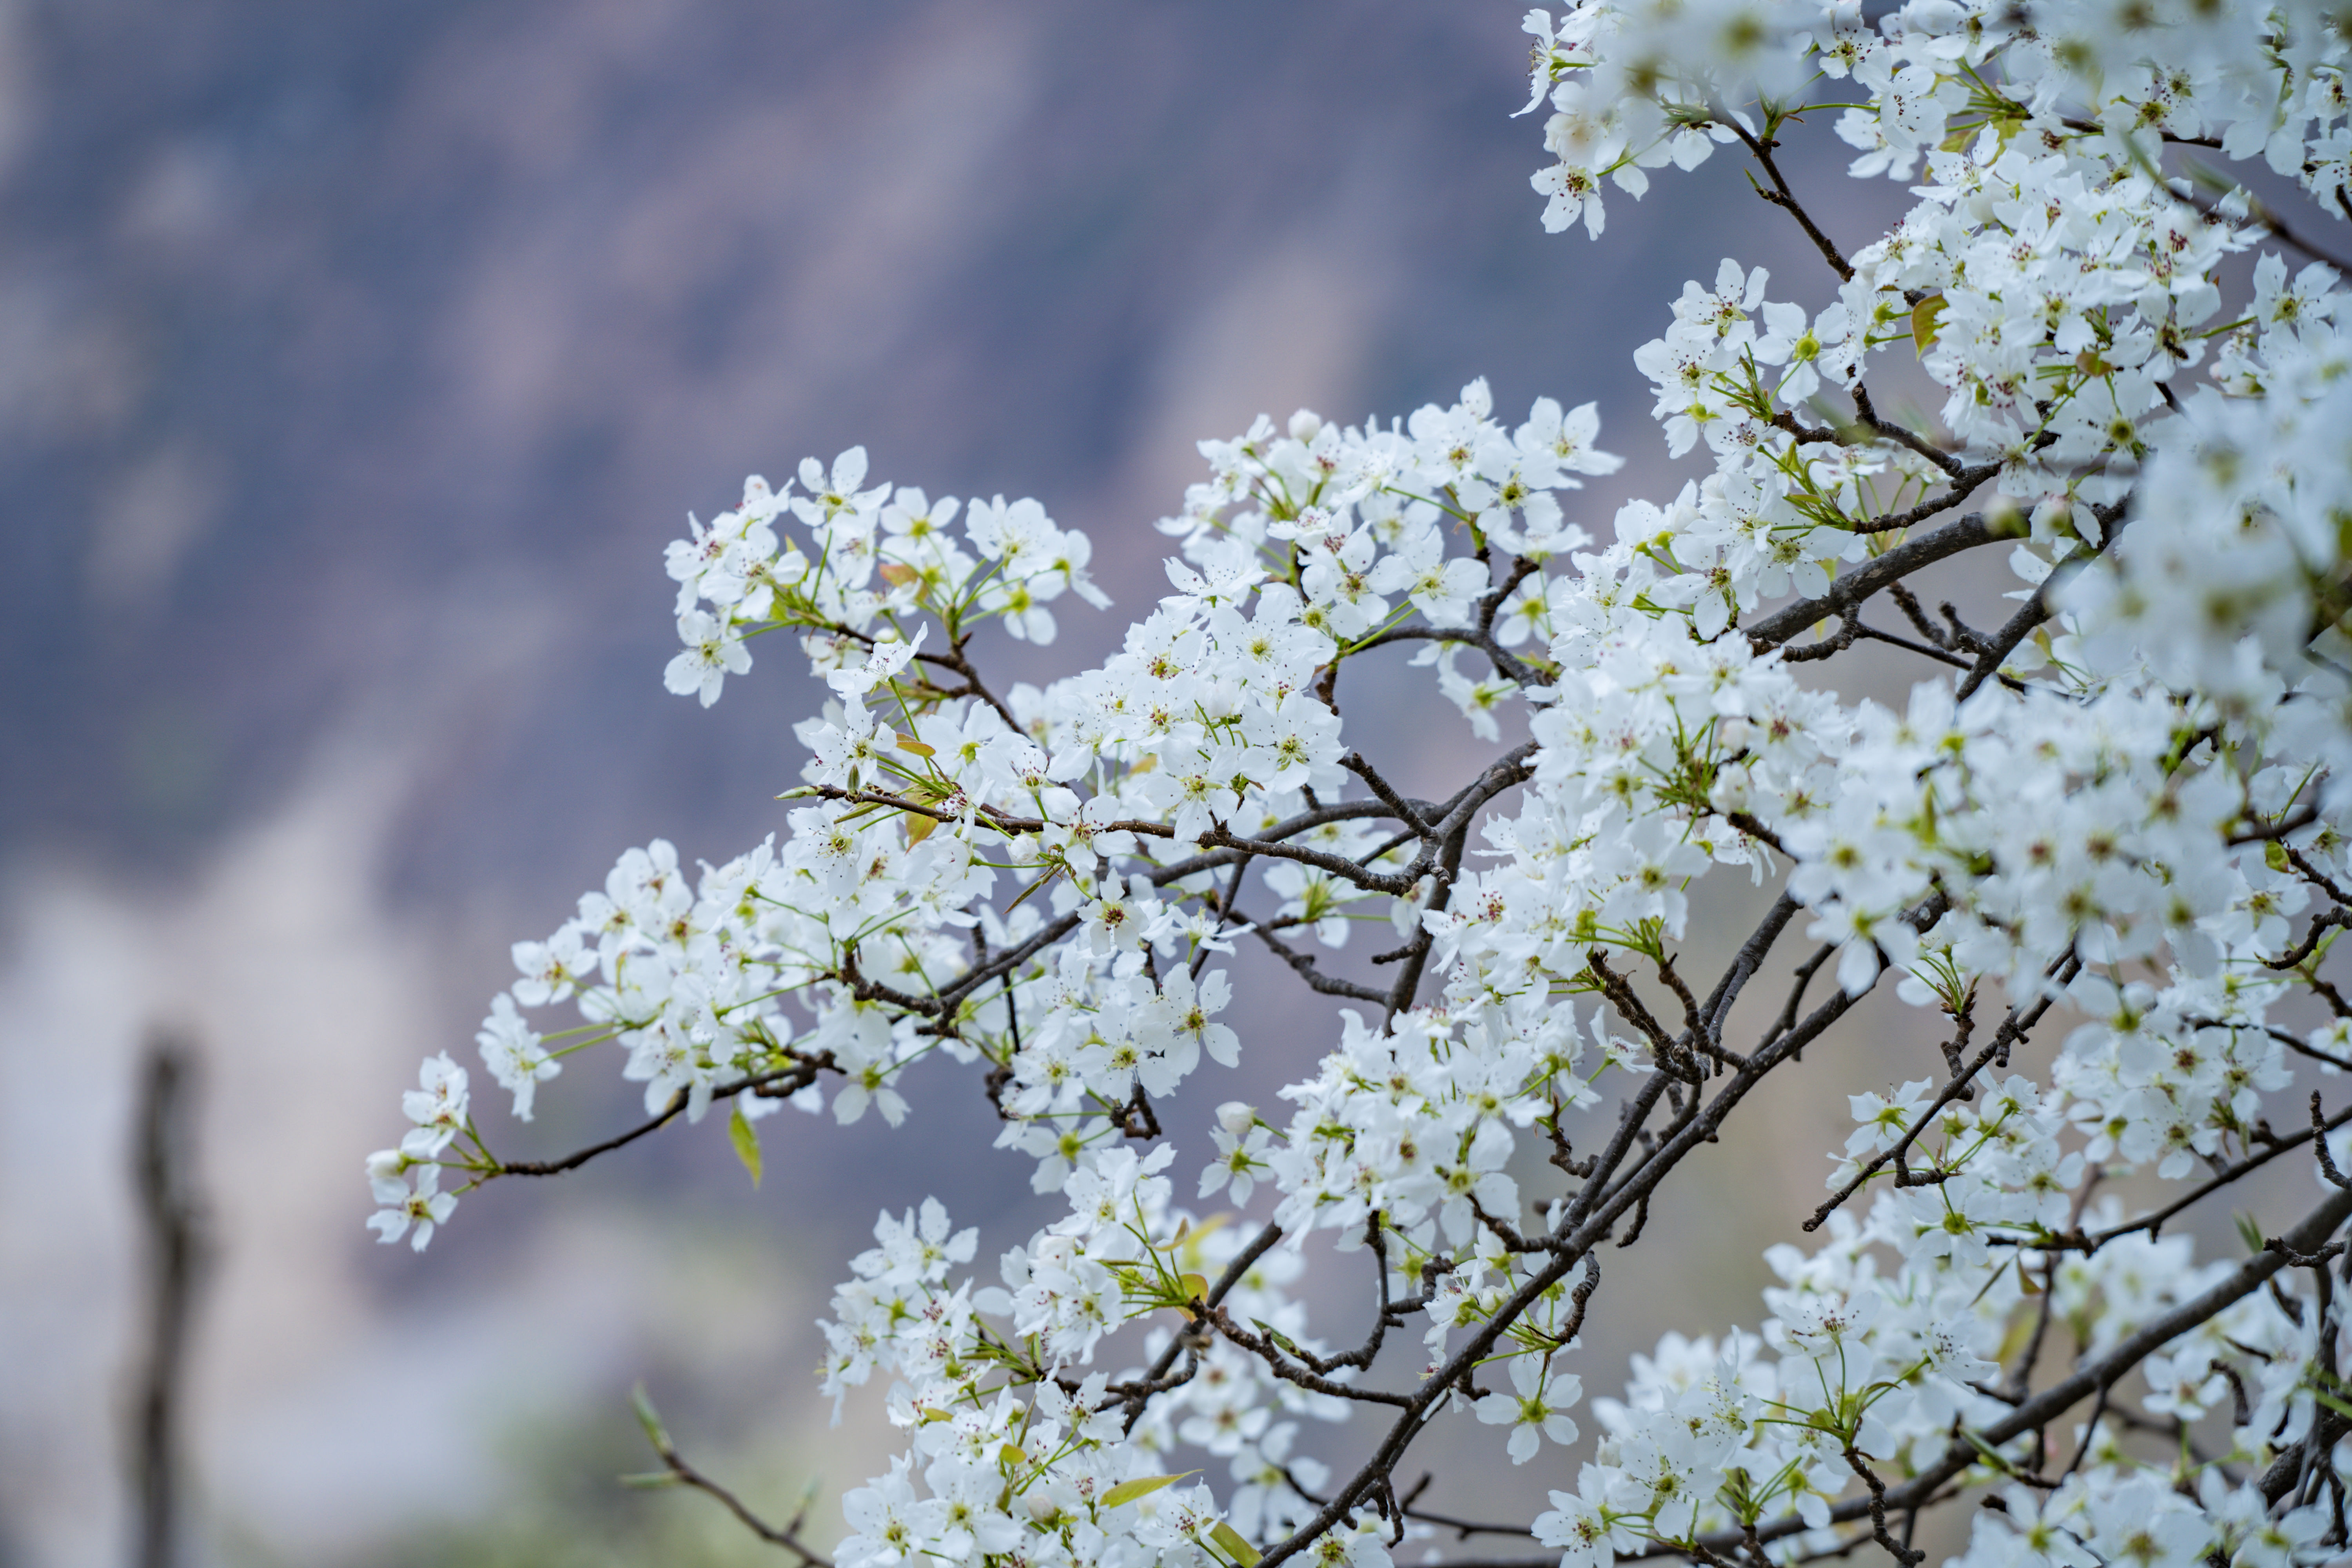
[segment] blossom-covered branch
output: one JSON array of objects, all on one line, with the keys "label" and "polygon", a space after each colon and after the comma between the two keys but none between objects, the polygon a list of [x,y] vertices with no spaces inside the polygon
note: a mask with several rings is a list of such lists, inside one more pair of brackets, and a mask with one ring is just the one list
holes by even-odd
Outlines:
[{"label": "blossom-covered branch", "polygon": [[[401,1144],[370,1158],[382,1237],[422,1245],[482,1183],[568,1170],[725,1103],[730,1142],[757,1175],[761,1121],[784,1109],[900,1125],[908,1073],[963,1074],[1066,1214],[971,1272],[980,1240],[934,1199],[882,1216],[823,1323],[835,1405],[883,1373],[904,1454],[846,1499],[837,1564],[1385,1564],[1406,1542],[1518,1533],[1566,1568],[1673,1554],[1716,1568],[1874,1553],[1914,1568],[1923,1516],[1969,1500],[1965,1564],[2289,1565],[2344,1554],[2352,1394],[2344,1384],[2349,1105],[2326,1103],[2352,1045],[2336,942],[2352,924],[2352,363],[2336,270],[2270,251],[2352,211],[2345,20],[2314,4],[1912,0],[1878,16],[1821,0],[1591,0],[1529,17],[1545,226],[1603,231],[1603,196],[1727,151],[1825,264],[1790,289],[1734,258],[1685,286],[1638,356],[1680,489],[1579,519],[1582,480],[1617,471],[1591,403],[1499,418],[1484,382],[1402,417],[1343,426],[1305,411],[1200,447],[1207,471],[1165,520],[1168,587],[1104,661],[1040,686],[990,681],[981,628],[1048,645],[1068,598],[1102,609],[1087,540],[1031,500],[962,503],[870,479],[862,447],[743,493],[668,551],[681,645],[667,683],[709,705],[769,647],[796,647],[831,698],[794,727],[808,756],[777,837],[694,876],[667,842],[629,850],[494,1001],[478,1044],[517,1117],[575,1057],[644,1085],[646,1121],[557,1160],[494,1156],[453,1058],[427,1061]],[[1843,1082],[1853,1124],[1752,1326],[1664,1339],[1584,1415],[1589,1315],[1615,1310],[1600,1255],[1654,1238],[1653,1202],[1805,1054]],[[1534,1518],[1483,1523],[1407,1464],[1433,1425],[1467,1416],[1557,1485]],[[1834,241],[1779,156],[1832,116],[1856,178],[1914,181],[1911,210],[1858,248]],[[2323,1195],[2292,1223],[2246,1222],[2244,1259],[2200,1261],[2169,1223],[2284,1161]],[[1430,672],[1475,749],[1381,723],[1342,667],[1375,658]],[[1271,960],[1338,1010],[1307,1048],[1234,1016],[1234,969]],[[1883,990],[1924,1017],[1919,1076],[1885,1083],[1847,1047],[1857,1006]],[[1737,945],[1696,937],[1691,911],[1738,874],[1771,901]],[[1286,1111],[1202,1095],[1245,1049],[1279,1061]],[[2298,183],[2318,216],[2281,216],[2185,150]],[[1307,1268],[1345,1270],[1364,1309],[1335,1336],[1296,1288]],[[1942,389],[1936,412],[1889,417],[1894,355]],[[1412,799],[1395,781],[1452,749],[1465,756],[1444,801]],[[1376,1425],[1335,1476],[1310,1433],[1360,1417]],[[2139,1172],[2176,1194],[2127,1206],[2116,1179]]]}]

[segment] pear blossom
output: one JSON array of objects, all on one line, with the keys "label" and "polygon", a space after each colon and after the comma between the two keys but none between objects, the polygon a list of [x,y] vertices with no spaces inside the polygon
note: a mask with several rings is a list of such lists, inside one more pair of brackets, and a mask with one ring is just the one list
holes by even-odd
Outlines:
[{"label": "pear blossom", "polygon": [[1496,1393],[1480,1399],[1474,1407],[1481,1423],[1512,1426],[1508,1449],[1514,1464],[1523,1464],[1535,1456],[1544,1437],[1563,1446],[1577,1441],[1578,1426],[1564,1412],[1580,1397],[1581,1382],[1575,1373],[1549,1376],[1545,1359],[1522,1356],[1510,1363],[1511,1394]]},{"label": "pear blossom", "polygon": [[[1475,1412],[1524,1464],[1549,1440],[1576,1449],[1575,1479],[1519,1529],[1573,1568],[1642,1555],[1813,1557],[1878,1549],[1952,1495],[1971,1510],[1959,1567],[2221,1561],[2281,1568],[2343,1556],[2345,1291],[2318,1283],[2352,1208],[2339,1074],[2352,1060],[2336,938],[2352,918],[2352,346],[2341,269],[2238,174],[2340,207],[2352,128],[2343,27],[2302,0],[2119,10],[2103,0],[1916,0],[1866,15],[1851,0],[1586,0],[1527,15],[1538,222],[1604,237],[1604,194],[1742,155],[1822,263],[1803,274],[1727,256],[1650,305],[1657,334],[1634,355],[1674,475],[1596,517],[1581,479],[1620,471],[1593,402],[1501,414],[1488,382],[1354,425],[1306,409],[1198,444],[1202,468],[1159,521],[1169,593],[1053,679],[992,684],[975,626],[1042,646],[1108,602],[1088,576],[1093,544],[1034,497],[961,502],[880,478],[863,447],[762,479],[663,552],[679,642],[664,683],[709,706],[766,633],[825,682],[776,834],[698,871],[666,840],[630,849],[545,940],[520,942],[476,1040],[518,1120],[566,1067],[643,1086],[644,1133],[722,1110],[733,1141],[786,1103],[874,1136],[921,1119],[911,1077],[969,1078],[1056,1218],[988,1244],[936,1199],[892,1198],[824,1318],[823,1393],[872,1388],[904,1449],[845,1500],[841,1565],[1297,1561],[1380,1568],[1454,1506],[1406,1491],[1396,1466],[1429,1425]],[[1801,1060],[1842,1124],[1819,1207],[1767,1248],[1760,1314],[1634,1354],[1580,1431],[1588,1313],[1629,1310],[1602,1260],[1641,1241],[1681,1162],[1756,1123],[1762,1079]],[[367,1158],[374,1231],[423,1248],[471,1187],[513,1173],[446,1052],[425,1063],[399,1144]],[[1898,216],[1841,249],[1772,150],[1809,132],[1846,144],[1852,177],[1904,181]],[[2175,1216],[2278,1161],[2313,1207],[2249,1219],[2244,1253],[2200,1253]],[[1328,1027],[1265,1026],[1247,963],[1333,999]],[[1201,1060],[1235,1068],[1244,1047],[1277,1098],[1201,1113]],[[1450,703],[1433,730],[1382,708],[1373,659]],[[1370,1468],[1319,1459],[1324,1423],[1378,1421]],[[2044,1407],[2065,1355],[2100,1413]],[[1353,1268],[1370,1306],[1341,1324],[1323,1309]],[[2182,144],[2219,155],[2219,189],[2190,183]]]}]

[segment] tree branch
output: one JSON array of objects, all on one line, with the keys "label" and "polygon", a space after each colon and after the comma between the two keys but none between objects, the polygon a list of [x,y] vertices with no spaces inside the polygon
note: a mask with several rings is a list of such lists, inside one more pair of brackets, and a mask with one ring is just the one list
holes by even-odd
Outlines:
[{"label": "tree branch", "polygon": [[1825,595],[1789,605],[1743,630],[1753,647],[1760,650],[1777,647],[1826,618],[1843,616],[1885,586],[1936,562],[1992,542],[1996,537],[1983,513],[1970,513],[1922,535],[1918,535],[1838,577]]},{"label": "tree branch", "polygon": [[[577,1168],[595,1158],[625,1146],[660,1129],[683,1112],[690,1102],[687,1089],[678,1089],[659,1114],[624,1133],[551,1161],[496,1162],[496,1169],[485,1173],[486,1177],[512,1175],[539,1177],[557,1175]],[[712,1101],[730,1099],[745,1091],[771,1090],[778,1097],[788,1095],[814,1082],[821,1070],[838,1070],[830,1050],[814,1058],[803,1058],[792,1067],[753,1076],[713,1090]]]}]

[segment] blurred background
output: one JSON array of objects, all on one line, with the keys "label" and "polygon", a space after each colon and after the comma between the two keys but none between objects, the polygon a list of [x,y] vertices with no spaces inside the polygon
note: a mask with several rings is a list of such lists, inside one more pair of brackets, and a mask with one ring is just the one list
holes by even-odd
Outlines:
[{"label": "blurred background", "polygon": [[[139,1043],[163,1024],[201,1043],[196,1181],[211,1253],[189,1352],[190,1562],[247,1563],[748,1562],[760,1550],[701,1499],[621,1492],[613,1475],[646,1465],[625,1396],[643,1379],[691,1458],[779,1515],[816,1478],[816,1540],[839,1533],[838,1498],[896,1447],[871,1398],[832,1430],[814,1388],[814,1319],[879,1210],[945,1193],[992,1259],[1044,1213],[967,1077],[918,1073],[911,1129],[770,1121],[765,1188],[751,1192],[716,1123],[645,1142],[562,1181],[479,1194],[426,1255],[373,1245],[361,1157],[395,1139],[419,1058],[445,1047],[463,1061],[511,941],[551,931],[624,847],[659,836],[716,861],[778,828],[812,692],[781,649],[709,713],[660,687],[675,638],[661,546],[765,473],[862,441],[879,477],[955,495],[1031,494],[1092,539],[1111,615],[1068,605],[1055,648],[989,647],[1007,675],[1036,678],[1098,656],[1161,591],[1160,518],[1202,468],[1192,443],[1306,405],[1345,419],[1407,413],[1484,374],[1510,421],[1539,393],[1603,405],[1603,444],[1631,461],[1584,494],[1583,522],[1604,537],[1619,499],[1675,488],[1631,352],[1663,328],[1671,294],[1727,253],[1775,268],[1775,297],[1826,303],[1829,274],[1727,158],[1610,205],[1605,241],[1541,233],[1518,4],[1429,0],[0,0],[0,1564],[121,1563],[129,1546],[123,1433],[144,1331],[129,1137]],[[1595,1309],[1588,1391],[1662,1330],[1755,1321],[1761,1250],[1816,1204],[1843,1098],[1787,1092],[1654,1220],[1677,1241],[1625,1256]],[[1176,1128],[1189,1184],[1207,1106],[1302,1074],[1330,1036],[1330,1013],[1251,965],[1241,973],[1244,1068],[1203,1077]],[[1371,676],[1349,692],[1352,734],[1412,789],[1435,795],[1477,753],[1458,719],[1416,686]],[[501,1152],[555,1152],[629,1124],[635,1096],[583,1062],[524,1129],[486,1113]],[[1846,152],[1821,129],[1790,161],[1847,237],[1908,198],[1837,189]],[[1496,1434],[1452,1502],[1521,1507],[1562,1475],[1506,1474]],[[1698,917],[1718,937],[1745,909],[1736,889]],[[1902,1056],[1914,1039],[1891,1006],[1875,1037]],[[1333,1301],[1332,1336],[1358,1331],[1353,1295]]]}]

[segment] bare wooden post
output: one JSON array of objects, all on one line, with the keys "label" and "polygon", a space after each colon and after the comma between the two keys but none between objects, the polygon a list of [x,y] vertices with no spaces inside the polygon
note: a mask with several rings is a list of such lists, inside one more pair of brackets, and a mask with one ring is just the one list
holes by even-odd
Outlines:
[{"label": "bare wooden post", "polygon": [[144,1232],[148,1310],[144,1363],[140,1372],[131,1436],[135,1512],[133,1568],[171,1568],[178,1554],[179,1408],[192,1307],[203,1250],[193,1159],[193,1095],[195,1052],[186,1039],[165,1028],[152,1033],[145,1050],[134,1124],[133,1175]]}]

